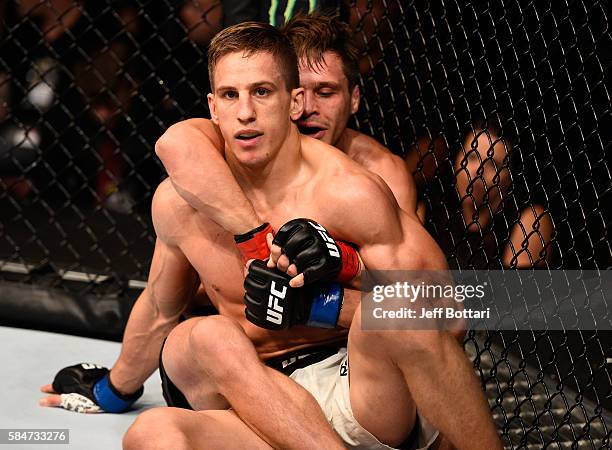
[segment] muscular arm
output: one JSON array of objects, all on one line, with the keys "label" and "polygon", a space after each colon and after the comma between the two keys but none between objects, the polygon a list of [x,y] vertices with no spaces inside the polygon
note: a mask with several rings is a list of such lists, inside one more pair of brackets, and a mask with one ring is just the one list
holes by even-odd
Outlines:
[{"label": "muscular arm", "polygon": [[258,226],[262,223],[232,174],[223,156],[224,141],[217,127],[209,119],[190,119],[171,126],[158,140],[155,147],[156,153],[164,165],[177,192],[190,206],[214,221],[233,234],[242,234]]},{"label": "muscular arm", "polygon": [[163,197],[159,188],[153,201],[153,220],[158,237],[156,243],[146,288],[141,294],[130,314],[124,336],[121,353],[111,372],[111,382],[121,392],[128,393],[136,391],[155,370],[158,366],[160,350],[164,339],[178,322],[178,318],[197,290],[200,281],[196,273],[180,250],[172,244],[170,229],[174,226],[167,221],[173,217],[172,207]]},{"label": "muscular arm", "polygon": [[[485,398],[468,360],[449,332],[434,330],[400,330],[395,332],[398,345],[388,350],[390,356],[402,372],[419,411],[458,448],[473,448],[473,439],[477,440],[480,448],[502,448]],[[381,270],[447,270],[444,255],[416,218],[409,216],[399,209],[384,186],[377,179],[362,179],[360,183],[348,185],[344,179],[345,191],[350,193],[346,202],[338,203],[339,214],[347,214],[358,205],[368,205],[368,216],[347,224],[360,248],[360,254],[367,268]]]}]

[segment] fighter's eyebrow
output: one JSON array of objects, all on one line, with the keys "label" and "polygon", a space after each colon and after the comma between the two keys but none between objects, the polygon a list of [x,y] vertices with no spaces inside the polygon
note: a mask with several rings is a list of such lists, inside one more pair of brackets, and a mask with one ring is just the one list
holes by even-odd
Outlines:
[{"label": "fighter's eyebrow", "polygon": [[249,86],[251,89],[259,87],[264,86],[276,87],[276,83],[275,83],[272,81],[260,81],[250,84]]},{"label": "fighter's eyebrow", "polygon": [[[250,90],[260,87],[265,86],[269,86],[275,88],[278,86],[272,81],[267,80],[263,80],[261,81],[257,81],[252,83],[247,86]],[[237,90],[237,88],[233,86],[222,86],[224,85],[217,87],[215,91],[218,92]]]},{"label": "fighter's eyebrow", "polygon": [[326,88],[330,88],[337,89],[341,86],[339,83],[328,81],[324,81],[316,83],[316,87],[317,89]]}]

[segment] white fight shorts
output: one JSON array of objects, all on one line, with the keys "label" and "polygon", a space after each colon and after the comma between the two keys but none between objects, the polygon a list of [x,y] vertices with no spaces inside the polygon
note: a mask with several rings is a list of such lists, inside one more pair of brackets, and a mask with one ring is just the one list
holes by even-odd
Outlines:
[{"label": "white fight shorts", "polygon": [[[340,348],[337,353],[313,364],[295,370],[289,376],[313,395],[319,404],[329,422],[348,448],[356,449],[389,450],[394,448],[382,443],[358,423],[353,415],[350,403],[348,367],[348,353],[346,348]],[[416,450],[427,449],[435,440],[439,434],[425,419],[417,415],[416,430],[411,433],[412,439],[402,445],[402,449]]]}]

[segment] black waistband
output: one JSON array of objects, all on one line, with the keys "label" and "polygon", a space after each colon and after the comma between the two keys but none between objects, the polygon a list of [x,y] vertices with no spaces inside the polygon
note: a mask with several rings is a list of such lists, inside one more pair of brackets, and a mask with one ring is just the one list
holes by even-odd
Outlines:
[{"label": "black waistband", "polygon": [[285,354],[270,359],[264,362],[266,365],[283,373],[289,375],[298,369],[303,368],[321,361],[337,353],[339,349],[346,346],[346,341],[340,341],[340,342],[304,348]]}]

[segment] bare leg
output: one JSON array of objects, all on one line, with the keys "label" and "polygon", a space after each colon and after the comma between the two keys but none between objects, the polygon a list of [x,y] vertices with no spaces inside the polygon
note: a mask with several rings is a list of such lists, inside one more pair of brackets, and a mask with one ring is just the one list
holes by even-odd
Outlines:
[{"label": "bare leg", "polygon": [[163,350],[162,357],[163,366],[172,381],[188,399],[190,405],[196,410],[224,410],[229,409],[230,405],[223,395],[221,395],[213,379],[204,371],[197,369],[198,365],[196,355],[191,351],[190,336],[194,327],[205,318],[197,317],[183,322],[172,331],[167,340]]},{"label": "bare leg", "polygon": [[449,332],[425,331],[362,331],[361,326],[361,311],[357,308],[350,331],[348,348],[349,354],[350,397],[353,414],[359,423],[383,442],[393,445],[399,444],[409,433],[414,423],[416,409],[438,429],[459,449],[477,449],[490,450],[502,448],[483,393],[470,365],[456,341]]},{"label": "bare leg", "polygon": [[141,414],[128,430],[123,439],[123,449],[128,450],[147,450],[228,449],[246,448],[255,450],[262,449],[268,450],[272,448],[252,430],[232,411],[193,411],[176,408],[164,408],[151,409]]},{"label": "bare leg", "polygon": [[219,395],[216,399],[225,398],[240,418],[252,429],[274,448],[293,449],[344,449],[343,444],[329,424],[314,397],[291,379],[276,371],[265,366],[260,360],[250,340],[241,327],[234,320],[221,316],[210,316],[185,322],[177,327],[170,335],[163,352],[163,362],[169,377],[184,394],[194,409],[209,408],[215,399],[213,395],[215,388]]}]

